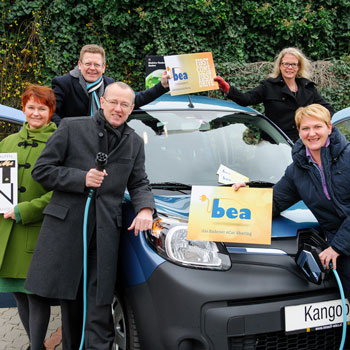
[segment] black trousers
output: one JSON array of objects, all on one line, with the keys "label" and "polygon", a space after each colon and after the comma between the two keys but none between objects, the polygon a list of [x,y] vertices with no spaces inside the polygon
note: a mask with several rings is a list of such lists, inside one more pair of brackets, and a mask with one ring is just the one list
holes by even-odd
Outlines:
[{"label": "black trousers", "polygon": [[13,293],[13,294],[16,301],[20,318],[30,341],[32,350],[44,350],[44,342],[49,322],[50,316],[50,299],[49,299],[32,294],[29,294],[18,292]]},{"label": "black trousers", "polygon": [[[87,289],[87,313],[85,331],[85,340],[83,349],[88,350],[111,350],[114,338],[114,328],[112,314],[112,309],[110,304],[101,306],[96,304],[97,278],[97,263],[96,248],[88,249]],[[81,281],[77,298],[76,300],[61,300],[62,328],[62,350],[78,350],[81,342],[83,321],[83,281]]]}]

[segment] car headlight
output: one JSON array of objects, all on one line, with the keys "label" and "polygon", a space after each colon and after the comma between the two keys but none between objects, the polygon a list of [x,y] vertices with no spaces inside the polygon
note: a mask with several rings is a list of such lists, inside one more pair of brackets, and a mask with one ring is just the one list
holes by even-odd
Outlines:
[{"label": "car headlight", "polygon": [[199,241],[187,240],[187,223],[182,222],[178,219],[161,216],[154,223],[152,233],[148,233],[148,240],[153,248],[163,257],[179,265],[185,265],[191,267],[221,270],[228,270],[231,266],[230,259],[225,247],[220,243],[204,241]]}]

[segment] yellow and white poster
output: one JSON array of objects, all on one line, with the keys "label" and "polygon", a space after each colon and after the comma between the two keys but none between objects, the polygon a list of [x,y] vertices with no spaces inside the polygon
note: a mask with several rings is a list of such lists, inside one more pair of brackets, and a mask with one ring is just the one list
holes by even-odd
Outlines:
[{"label": "yellow and white poster", "polygon": [[17,153],[0,153],[0,213],[5,213],[16,205],[17,205],[17,192],[18,188],[17,183],[17,171],[18,167],[17,160]]},{"label": "yellow and white poster", "polygon": [[197,186],[192,187],[187,240],[198,240],[224,242],[230,242],[250,244],[271,244],[272,209],[272,189],[260,188],[240,188],[237,192],[231,187]]},{"label": "yellow and white poster", "polygon": [[187,94],[191,93],[218,89],[218,84],[213,80],[216,75],[212,54],[211,52],[201,52],[201,53],[165,56],[164,58],[166,69],[171,77],[169,81],[170,95],[176,95]]},{"label": "yellow and white poster", "polygon": [[225,166],[221,164],[217,172],[219,176],[218,178],[218,182],[222,184],[232,184],[240,182],[249,182],[249,178]]}]

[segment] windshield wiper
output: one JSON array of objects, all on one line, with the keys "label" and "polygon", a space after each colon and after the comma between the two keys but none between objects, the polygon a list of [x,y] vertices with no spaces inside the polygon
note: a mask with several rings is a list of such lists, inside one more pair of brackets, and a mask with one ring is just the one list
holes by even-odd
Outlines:
[{"label": "windshield wiper", "polygon": [[[261,181],[248,181],[250,182],[246,182],[246,185],[250,187],[259,188],[272,188],[275,184],[276,183]],[[231,186],[234,184],[224,184],[220,186]]]},{"label": "windshield wiper", "polygon": [[272,188],[275,184],[275,183],[263,181],[249,181],[251,182],[247,182],[247,186],[248,185],[251,187],[269,188]]},{"label": "windshield wiper", "polygon": [[186,184],[174,182],[162,182],[160,183],[151,183],[152,190],[153,189],[158,189],[175,190],[173,191],[180,190],[191,190],[193,186]]}]

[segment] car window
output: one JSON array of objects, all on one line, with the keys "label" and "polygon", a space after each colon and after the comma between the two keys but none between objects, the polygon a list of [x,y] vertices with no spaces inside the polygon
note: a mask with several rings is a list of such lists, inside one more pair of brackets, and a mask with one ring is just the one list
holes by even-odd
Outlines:
[{"label": "car window", "polygon": [[336,123],[335,126],[340,130],[338,131],[342,132],[347,139],[348,140],[350,141],[350,119],[345,119],[341,121]]},{"label": "car window", "polygon": [[128,124],[144,139],[146,156],[146,169],[151,183],[166,182],[178,182],[193,185],[217,185],[217,169],[222,164],[256,181],[265,181],[275,183],[281,178],[287,165],[291,163],[291,148],[287,141],[275,127],[263,118],[241,113],[230,114],[226,112],[206,111],[153,111],[148,113],[142,112],[131,115]]}]

